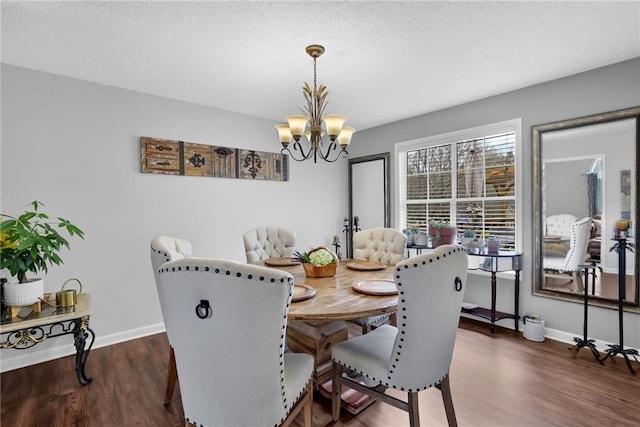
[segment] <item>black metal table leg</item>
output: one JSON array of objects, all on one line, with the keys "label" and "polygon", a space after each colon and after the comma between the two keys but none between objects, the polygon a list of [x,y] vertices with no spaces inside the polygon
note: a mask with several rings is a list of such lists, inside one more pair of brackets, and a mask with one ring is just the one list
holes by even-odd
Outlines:
[{"label": "black metal table leg", "polygon": [[496,295],[497,279],[496,272],[492,270],[491,275],[491,313],[490,311],[491,318],[490,320],[491,324],[490,329],[491,333],[495,333],[496,311]]},{"label": "black metal table leg", "polygon": [[[76,348],[76,371],[79,383],[84,386],[92,381],[92,378],[87,376],[85,370],[86,362],[91,348],[95,339],[95,334],[88,326],[84,319],[78,322],[74,331],[74,344]],[[87,339],[90,339],[87,347]]]},{"label": "black metal table leg", "polygon": [[517,333],[519,330],[519,295],[520,275],[520,271],[515,269],[515,276],[514,283],[515,287],[514,294],[514,315],[515,329]]}]

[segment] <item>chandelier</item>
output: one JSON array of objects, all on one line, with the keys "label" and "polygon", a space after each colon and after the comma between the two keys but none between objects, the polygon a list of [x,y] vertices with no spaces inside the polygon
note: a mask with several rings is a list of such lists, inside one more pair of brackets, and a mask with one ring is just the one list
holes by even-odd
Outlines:
[{"label": "chandelier", "polygon": [[[300,109],[305,115],[292,115],[284,118],[289,123],[276,125],[282,147],[281,153],[288,153],[294,161],[302,161],[313,158],[315,164],[319,158],[328,162],[335,162],[343,152],[345,157],[348,153],[346,149],[350,143],[352,135],[356,129],[343,125],[347,117],[335,114],[324,115],[327,104],[326,100],[328,93],[324,85],[317,86],[316,67],[316,59],[323,54],[325,49],[320,45],[311,45],[306,47],[307,54],[313,58],[313,89],[305,82],[303,88],[303,94],[308,105]],[[302,135],[307,139],[308,147],[306,151],[301,142]],[[330,141],[322,140],[326,131]],[[293,139],[293,152],[288,148]],[[341,151],[335,152],[339,144]],[[321,126],[324,122],[324,130]]]}]

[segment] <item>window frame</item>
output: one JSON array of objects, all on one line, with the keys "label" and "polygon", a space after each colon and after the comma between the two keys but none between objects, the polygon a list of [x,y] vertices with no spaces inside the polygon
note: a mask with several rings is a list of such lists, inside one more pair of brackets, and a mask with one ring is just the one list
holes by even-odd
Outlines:
[{"label": "window frame", "polygon": [[469,128],[417,139],[395,143],[394,148],[395,182],[394,213],[395,227],[401,229],[405,211],[404,205],[401,201],[401,195],[406,193],[406,166],[399,163],[404,156],[402,154],[413,150],[422,149],[436,145],[451,144],[466,140],[470,140],[499,134],[513,132],[515,136],[515,182],[514,186],[515,196],[515,250],[521,253],[523,242],[523,209],[522,166],[523,162],[522,119],[518,118]]}]

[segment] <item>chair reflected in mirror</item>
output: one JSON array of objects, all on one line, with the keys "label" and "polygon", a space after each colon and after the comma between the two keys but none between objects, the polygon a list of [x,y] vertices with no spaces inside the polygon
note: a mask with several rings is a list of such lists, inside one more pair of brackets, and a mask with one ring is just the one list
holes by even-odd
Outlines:
[{"label": "chair reflected in mirror", "polygon": [[[588,257],[588,246],[591,233],[592,219],[588,217],[572,222],[569,228],[569,235],[568,248],[565,254],[559,249],[559,245],[566,244],[562,236],[558,234],[550,235],[545,239],[543,266],[545,274],[546,287],[565,287],[569,284],[574,292],[583,293],[585,284],[581,274],[582,266]],[[557,240],[554,238],[558,236]]]}]

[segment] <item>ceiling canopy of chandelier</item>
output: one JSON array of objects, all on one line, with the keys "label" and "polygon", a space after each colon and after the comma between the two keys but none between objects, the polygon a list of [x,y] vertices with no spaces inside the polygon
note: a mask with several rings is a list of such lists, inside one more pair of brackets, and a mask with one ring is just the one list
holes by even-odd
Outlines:
[{"label": "ceiling canopy of chandelier", "polygon": [[[317,86],[316,65],[317,58],[324,53],[324,47],[320,45],[311,45],[306,48],[307,54],[313,58],[313,89],[305,82],[303,88],[303,94],[308,105],[300,109],[305,115],[293,115],[285,117],[288,123],[275,126],[278,131],[280,141],[283,147],[280,153],[288,153],[295,161],[302,161],[312,158],[316,163],[319,158],[328,162],[335,162],[343,152],[345,158],[348,153],[346,150],[356,129],[343,125],[347,117],[335,114],[324,114],[327,104],[328,89],[323,85]],[[309,146],[306,152],[301,142],[302,135],[308,142]],[[330,141],[323,141],[324,133],[328,135]],[[288,148],[293,139],[293,152]],[[339,144],[341,151],[335,152]],[[324,123],[324,130],[321,124]]]}]

